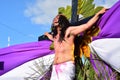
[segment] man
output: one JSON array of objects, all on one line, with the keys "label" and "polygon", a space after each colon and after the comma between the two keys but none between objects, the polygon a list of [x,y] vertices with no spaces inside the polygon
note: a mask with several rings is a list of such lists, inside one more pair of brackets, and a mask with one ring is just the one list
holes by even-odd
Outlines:
[{"label": "man", "polygon": [[[70,30],[68,30],[72,28],[68,28],[70,26],[69,22],[66,17],[60,14],[56,16],[53,21],[53,28],[52,26],[53,31],[53,35],[49,34],[50,33],[45,33],[45,34],[49,39],[53,41],[55,53],[54,63],[53,65],[53,69],[52,73],[51,80],[73,80],[75,77],[75,71],[74,58],[75,60],[74,55],[74,48],[75,50],[74,40],[77,34],[79,34],[78,29],[77,31],[74,27],[72,30],[73,30],[73,32],[71,32],[69,33]],[[89,22],[80,26],[80,27],[85,28],[91,26],[96,22],[99,17],[99,14],[101,14],[105,12],[105,9],[104,9],[97,14],[89,21],[87,21]],[[67,35],[65,38],[65,34]],[[74,31],[75,30],[75,33]]]},{"label": "man", "polygon": [[47,35],[49,39],[53,41],[55,53],[55,57],[54,60],[52,73],[51,80],[73,80],[75,75],[74,76],[75,72],[74,57],[74,37],[76,36],[72,35],[68,38],[64,38],[65,34],[65,30],[69,27],[69,22],[65,16],[63,15],[58,15],[54,18],[53,23],[53,28],[52,26],[53,31],[53,35],[48,34],[50,33],[45,33],[46,37]]}]

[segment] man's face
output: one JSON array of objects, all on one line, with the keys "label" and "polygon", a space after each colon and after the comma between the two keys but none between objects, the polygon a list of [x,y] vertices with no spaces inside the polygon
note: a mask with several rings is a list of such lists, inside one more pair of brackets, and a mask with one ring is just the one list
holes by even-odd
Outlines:
[{"label": "man's face", "polygon": [[54,26],[58,26],[59,24],[58,19],[59,21],[59,15],[57,15],[53,20],[53,24]]}]

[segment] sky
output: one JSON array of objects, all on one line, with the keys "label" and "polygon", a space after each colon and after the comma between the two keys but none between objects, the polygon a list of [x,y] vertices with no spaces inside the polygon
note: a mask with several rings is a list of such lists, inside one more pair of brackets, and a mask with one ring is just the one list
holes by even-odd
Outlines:
[{"label": "sky", "polygon": [[[0,0],[0,48],[7,47],[8,45],[12,46],[11,45],[21,44],[23,43],[34,42],[38,40],[38,36],[42,35],[46,32],[49,32],[50,30],[51,23],[53,19],[57,14],[59,6],[60,7],[65,7],[67,5],[71,5],[71,0]],[[96,5],[101,5],[107,7],[109,7],[114,4],[117,0],[94,0]]]},{"label": "sky", "polygon": [[[71,0],[0,0],[0,48],[7,47],[9,43],[10,46],[13,45],[26,43],[31,42],[36,42],[38,40],[38,36],[42,35],[46,32],[48,32],[50,31],[51,23],[53,19],[57,14],[59,6],[60,7],[65,7],[67,5],[71,5]],[[108,8],[112,6],[114,3],[118,1],[119,0],[94,0],[94,2],[96,5],[108,7]],[[10,75],[8,76],[20,76],[18,75],[22,73],[15,74],[17,73],[15,72],[19,72],[21,70],[20,68],[18,69],[3,76],[0,80],[8,80],[3,77]],[[21,80],[21,78],[14,78],[14,80]],[[26,69],[28,67],[24,66],[22,69]]]},{"label": "sky", "polygon": [[69,4],[71,5],[71,1],[69,0],[0,0],[0,48],[6,47],[9,45],[7,44],[12,45],[20,44],[24,43],[37,41],[38,37],[46,32],[50,31],[50,29],[51,23],[53,19],[56,15],[58,10],[58,7],[65,6]]}]

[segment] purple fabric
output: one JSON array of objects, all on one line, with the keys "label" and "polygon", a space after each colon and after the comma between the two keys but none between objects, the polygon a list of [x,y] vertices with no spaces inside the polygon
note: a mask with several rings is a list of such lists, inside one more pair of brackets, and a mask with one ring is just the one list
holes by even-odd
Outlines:
[{"label": "purple fabric", "polygon": [[22,64],[29,61],[43,56],[52,54],[53,53],[55,52],[49,49],[50,47],[51,41],[41,41],[39,42],[34,42],[23,44],[16,45],[0,49],[0,61],[3,61],[4,63],[4,70],[0,70],[0,75],[1,75],[15,68],[16,67],[20,66]]},{"label": "purple fabric", "polygon": [[106,80],[116,80],[116,78],[117,74],[112,71],[111,67],[110,67],[96,55],[95,54],[91,54],[90,57],[91,59],[90,60],[96,73],[98,78],[100,78],[100,80],[103,80],[101,79]]},{"label": "purple fabric", "polygon": [[104,38],[120,38],[120,0],[114,5],[112,5],[114,6],[110,8],[101,18],[98,22],[98,26],[99,26],[101,31],[100,32],[98,36],[93,38],[95,39],[93,40]]},{"label": "purple fabric", "polygon": [[[93,40],[95,40],[105,38],[120,38],[120,0],[116,3],[116,4],[107,11],[100,19],[97,24],[98,24],[99,28],[100,28],[100,32],[98,36],[93,38]],[[116,80],[116,76],[115,72],[113,72],[112,68],[106,64],[102,61],[101,62],[99,58],[99,61],[97,57],[96,56],[96,55],[91,54],[91,62],[95,71],[97,74],[99,78],[103,78],[105,80],[109,80],[107,79],[112,80]],[[98,60],[93,60],[96,59]]]}]

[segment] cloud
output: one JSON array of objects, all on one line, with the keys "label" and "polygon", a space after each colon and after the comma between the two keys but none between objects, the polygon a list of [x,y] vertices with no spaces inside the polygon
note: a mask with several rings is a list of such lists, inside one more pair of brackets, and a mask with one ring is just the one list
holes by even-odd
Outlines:
[{"label": "cloud", "polygon": [[[51,24],[51,23],[53,19],[57,14],[59,6],[60,7],[66,7],[67,5],[71,5],[71,2],[73,1],[69,0],[35,0],[35,2],[34,3],[30,3],[30,1],[27,6],[27,7],[24,12],[26,14],[24,15],[31,19],[32,23],[37,24]],[[115,2],[119,1],[117,0],[95,0],[95,4],[99,6],[102,5],[100,6],[111,7],[114,3],[115,5]]]},{"label": "cloud", "polygon": [[113,6],[118,0],[96,0],[94,1],[96,5],[101,6],[103,6],[109,8]]},{"label": "cloud", "polygon": [[68,5],[71,5],[71,0],[37,0],[33,3],[29,3],[27,6],[27,7],[24,12],[25,14],[25,16],[29,17],[33,23],[38,24],[50,24],[51,23],[53,18],[57,15],[58,9],[60,7],[64,7]]},{"label": "cloud", "polygon": [[109,7],[111,7],[119,0],[105,0],[105,4],[103,6],[111,8]]}]

